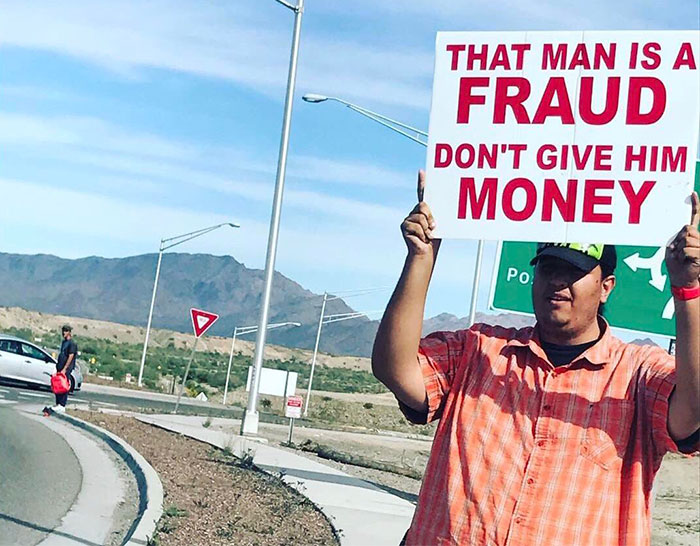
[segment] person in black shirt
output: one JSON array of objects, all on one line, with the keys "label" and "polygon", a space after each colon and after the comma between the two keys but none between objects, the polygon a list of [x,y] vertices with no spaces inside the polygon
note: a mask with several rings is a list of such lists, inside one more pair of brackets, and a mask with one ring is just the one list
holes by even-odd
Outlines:
[{"label": "person in black shirt", "polygon": [[[62,372],[66,375],[70,382],[72,391],[74,387],[74,380],[72,377],[72,372],[75,366],[78,352],[78,347],[72,336],[72,327],[66,323],[62,328],[62,333],[63,339],[56,366],[57,372]],[[64,412],[68,397],[68,393],[55,394],[56,401],[55,405],[51,409],[55,412],[61,413]]]}]

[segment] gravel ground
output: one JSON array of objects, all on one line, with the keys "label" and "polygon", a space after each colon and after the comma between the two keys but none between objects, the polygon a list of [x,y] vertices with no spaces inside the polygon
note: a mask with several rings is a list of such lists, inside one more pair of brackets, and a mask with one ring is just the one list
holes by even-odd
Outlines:
[{"label": "gravel ground", "polygon": [[75,415],[107,429],[123,438],[146,458],[159,475],[164,487],[164,515],[160,522],[156,543],[160,546],[214,546],[235,544],[241,546],[334,545],[339,544],[332,526],[325,517],[310,501],[275,478],[248,466],[243,462],[224,452],[188,438],[146,425],[128,417],[89,412],[75,411]]}]

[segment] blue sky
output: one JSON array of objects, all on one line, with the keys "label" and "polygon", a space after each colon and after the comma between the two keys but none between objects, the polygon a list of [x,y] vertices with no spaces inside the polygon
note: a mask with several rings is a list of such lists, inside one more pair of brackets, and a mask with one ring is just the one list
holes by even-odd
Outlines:
[{"label": "blue sky", "polygon": [[[157,251],[158,239],[229,220],[241,223],[240,231],[222,230],[179,247],[179,251],[230,254],[250,267],[263,268],[277,157],[293,15],[273,0],[212,2],[0,1],[0,191],[3,195],[0,222],[3,252],[48,253],[70,258],[94,255],[117,257]],[[302,32],[300,60],[277,269],[314,292],[350,290],[394,285],[406,254],[398,226],[415,201],[415,172],[425,164],[425,149],[334,103],[311,105],[301,101],[302,94],[312,92],[338,96],[424,129],[428,127],[435,33],[440,30],[698,29],[700,15],[697,1],[657,2],[633,0],[460,2],[407,0],[365,1],[307,0]],[[476,242],[448,240],[443,246],[427,304],[427,317],[446,311],[464,317],[468,312]],[[496,245],[488,242],[478,307],[485,310]],[[381,310],[389,296],[389,290],[347,302],[359,310]]]}]

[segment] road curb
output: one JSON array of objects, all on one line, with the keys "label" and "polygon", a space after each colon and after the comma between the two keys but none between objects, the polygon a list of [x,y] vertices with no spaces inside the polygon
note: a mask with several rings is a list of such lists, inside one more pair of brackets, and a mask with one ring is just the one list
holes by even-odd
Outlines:
[{"label": "road curb", "polygon": [[98,437],[110,446],[125,462],[136,478],[139,494],[139,505],[138,516],[131,526],[122,544],[128,546],[146,546],[155,533],[157,523],[163,514],[163,486],[155,470],[136,450],[120,437],[100,427],[70,415],[53,413],[53,416],[66,421]]}]

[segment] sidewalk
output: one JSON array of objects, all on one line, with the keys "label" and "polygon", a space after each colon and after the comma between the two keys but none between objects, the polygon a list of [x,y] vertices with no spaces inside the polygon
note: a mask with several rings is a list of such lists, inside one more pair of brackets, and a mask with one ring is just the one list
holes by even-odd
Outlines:
[{"label": "sidewalk", "polygon": [[165,415],[136,415],[138,420],[223,448],[229,447],[236,456],[249,452],[254,453],[254,463],[265,471],[275,474],[282,474],[282,479],[316,504],[340,532],[342,546],[397,546],[409,526],[415,507],[409,502],[387,492],[374,485],[327,466],[288,451],[274,447],[234,434],[209,429],[202,426],[203,418],[195,416]]}]

